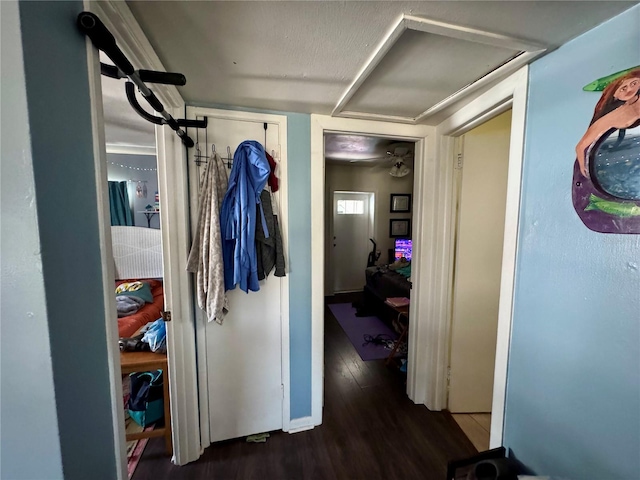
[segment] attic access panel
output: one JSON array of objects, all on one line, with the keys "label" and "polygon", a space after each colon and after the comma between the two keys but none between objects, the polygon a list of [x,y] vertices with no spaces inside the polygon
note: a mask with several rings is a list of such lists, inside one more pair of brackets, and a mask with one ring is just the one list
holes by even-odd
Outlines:
[{"label": "attic access panel", "polygon": [[532,42],[495,33],[410,15],[402,15],[381,42],[337,103],[331,115],[336,116],[416,124],[437,113],[473,93],[489,87],[546,52],[548,47]]},{"label": "attic access panel", "polygon": [[346,105],[346,110],[357,112],[415,118],[441,101],[477,80],[519,54],[520,50],[499,47],[413,30],[406,30],[368,77]]}]

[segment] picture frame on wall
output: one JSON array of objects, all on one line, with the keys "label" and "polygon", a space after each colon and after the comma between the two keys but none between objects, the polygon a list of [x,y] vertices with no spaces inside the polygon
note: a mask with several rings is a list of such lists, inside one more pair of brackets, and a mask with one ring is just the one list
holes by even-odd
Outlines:
[{"label": "picture frame on wall", "polygon": [[411,237],[411,219],[390,219],[389,234],[390,238]]},{"label": "picture frame on wall", "polygon": [[411,211],[411,194],[390,194],[390,213],[407,213]]}]

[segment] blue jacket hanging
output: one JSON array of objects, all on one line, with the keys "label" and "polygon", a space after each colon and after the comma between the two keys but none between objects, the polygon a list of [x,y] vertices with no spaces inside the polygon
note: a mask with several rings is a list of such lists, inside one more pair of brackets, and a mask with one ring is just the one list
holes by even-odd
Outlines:
[{"label": "blue jacket hanging", "polygon": [[260,195],[265,186],[270,173],[270,168],[266,158],[264,149],[260,143],[255,141],[245,141],[239,145],[235,152],[227,192],[223,200],[220,217],[222,238],[225,290],[233,290],[238,283],[243,291],[258,291],[260,287],[258,280],[255,235],[257,210],[259,210],[265,236],[269,236],[262,208],[256,210],[256,204],[261,206]]}]

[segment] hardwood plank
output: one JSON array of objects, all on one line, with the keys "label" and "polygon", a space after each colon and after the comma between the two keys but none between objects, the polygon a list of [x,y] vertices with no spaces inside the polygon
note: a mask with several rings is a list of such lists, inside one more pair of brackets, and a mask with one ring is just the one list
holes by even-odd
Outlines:
[{"label": "hardwood plank", "polygon": [[[325,316],[325,396],[323,424],[312,430],[291,435],[283,432],[271,432],[271,437],[264,444],[249,444],[242,438],[217,443],[208,448],[197,462],[181,467],[174,466],[165,454],[161,438],[150,440],[132,480],[149,480],[260,479],[328,479],[356,478],[377,479],[444,478],[448,460],[465,458],[476,453],[475,448],[448,412],[433,412],[410,401],[406,395],[405,376],[395,368],[384,366],[384,360],[363,362],[338,323],[328,310]],[[335,303],[347,301],[343,295],[326,299]]]},{"label": "hardwood plank", "polygon": [[453,417],[470,440],[477,449],[479,451],[484,451],[489,449],[489,432],[482,427],[476,420],[474,420],[470,414],[452,414]]},{"label": "hardwood plank", "polygon": [[146,431],[131,433],[126,434],[126,441],[130,441],[142,439],[147,438],[161,437],[165,436],[166,428],[158,428],[150,431]]},{"label": "hardwood plank", "polygon": [[491,414],[489,413],[473,413],[475,414],[471,414],[471,417],[480,424],[482,428],[486,430],[488,432],[490,432],[491,426]]}]

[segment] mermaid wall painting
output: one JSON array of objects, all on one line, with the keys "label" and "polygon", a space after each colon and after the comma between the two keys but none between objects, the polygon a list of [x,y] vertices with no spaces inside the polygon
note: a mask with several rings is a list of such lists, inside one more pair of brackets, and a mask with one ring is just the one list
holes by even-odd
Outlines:
[{"label": "mermaid wall painting", "polygon": [[575,210],[585,225],[591,230],[603,233],[640,234],[640,65],[597,80],[584,87],[584,91],[602,91],[602,95],[595,108],[593,117],[589,126],[576,147],[576,160],[574,166],[572,199]]}]

